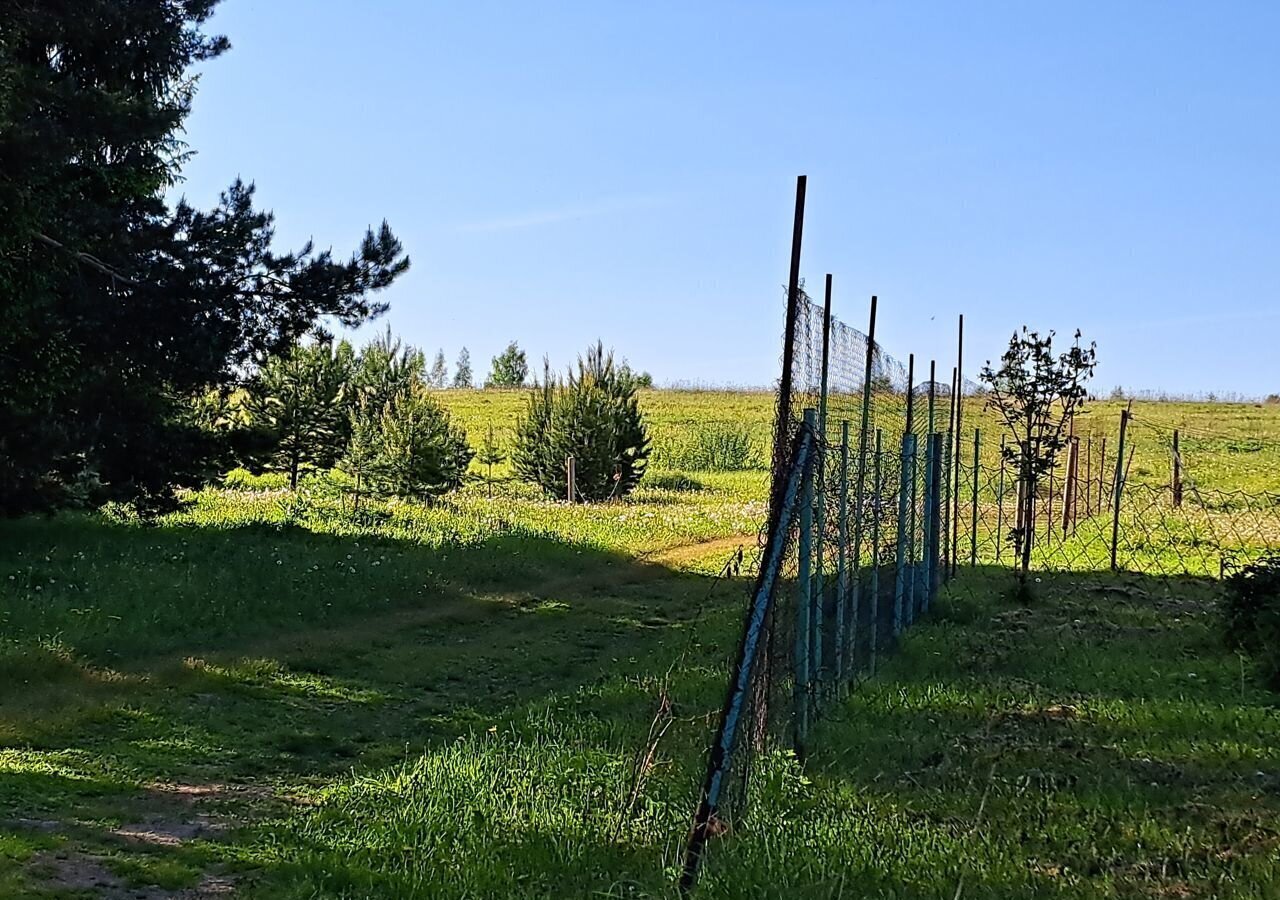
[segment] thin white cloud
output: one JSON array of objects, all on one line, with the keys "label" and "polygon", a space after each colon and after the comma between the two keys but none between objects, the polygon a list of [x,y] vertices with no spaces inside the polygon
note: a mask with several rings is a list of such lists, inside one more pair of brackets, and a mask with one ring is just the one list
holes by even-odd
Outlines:
[{"label": "thin white cloud", "polygon": [[543,226],[662,206],[670,202],[670,198],[655,195],[616,198],[589,205],[581,205],[520,213],[460,224],[454,230],[460,233],[479,234]]}]

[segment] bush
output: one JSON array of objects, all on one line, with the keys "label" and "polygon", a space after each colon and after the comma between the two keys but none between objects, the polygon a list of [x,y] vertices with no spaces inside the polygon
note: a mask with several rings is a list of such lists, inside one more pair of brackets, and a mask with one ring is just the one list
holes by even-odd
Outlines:
[{"label": "bush", "polygon": [[1223,605],[1223,614],[1226,638],[1229,646],[1251,653],[1256,657],[1265,680],[1271,689],[1280,691],[1280,554],[1265,556],[1253,563],[1235,569],[1224,581],[1225,595]]},{"label": "bush", "polygon": [[562,496],[566,486],[566,458],[574,457],[578,496],[590,502],[628,495],[644,475],[650,451],[650,441],[638,405],[635,379],[615,366],[611,352],[606,354],[600,342],[578,361],[576,374],[571,372],[563,383],[546,370],[543,383],[530,394],[526,414],[518,420],[511,462],[518,477],[539,487],[550,496]]}]

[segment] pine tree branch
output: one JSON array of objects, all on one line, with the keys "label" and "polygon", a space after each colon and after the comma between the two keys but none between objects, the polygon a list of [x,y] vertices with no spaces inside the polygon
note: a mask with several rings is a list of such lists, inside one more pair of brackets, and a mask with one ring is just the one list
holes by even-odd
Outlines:
[{"label": "pine tree branch", "polygon": [[35,239],[49,246],[67,253],[78,261],[112,278],[133,286],[138,286],[139,282],[119,272],[92,255],[81,251],[75,251],[56,240],[40,232],[34,234]]}]

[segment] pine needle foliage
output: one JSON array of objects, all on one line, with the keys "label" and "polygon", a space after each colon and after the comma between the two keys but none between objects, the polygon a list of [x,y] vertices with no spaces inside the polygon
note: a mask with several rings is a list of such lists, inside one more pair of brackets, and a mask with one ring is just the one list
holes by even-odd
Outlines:
[{"label": "pine needle foliage", "polygon": [[268,453],[268,463],[289,475],[291,489],[296,490],[300,471],[304,465],[331,466],[341,455],[346,442],[344,397],[353,362],[350,347],[344,342],[335,348],[327,343],[294,346],[287,355],[272,358],[259,372],[249,396],[248,413],[253,427],[263,433],[272,449]]},{"label": "pine needle foliage", "polygon": [[591,503],[627,495],[638,485],[645,471],[651,447],[646,424],[638,406],[636,379],[615,364],[612,352],[606,352],[598,341],[561,381],[546,365],[542,382],[530,393],[525,414],[518,419],[511,461],[518,478],[541,487],[550,496],[562,496],[565,490],[567,458],[574,457],[577,498]]},{"label": "pine needle foliage", "polygon": [[374,486],[382,492],[398,496],[431,499],[461,486],[473,455],[464,430],[452,424],[448,412],[423,389],[418,388],[405,397],[387,405],[380,416],[376,447],[376,455],[372,471]]}]

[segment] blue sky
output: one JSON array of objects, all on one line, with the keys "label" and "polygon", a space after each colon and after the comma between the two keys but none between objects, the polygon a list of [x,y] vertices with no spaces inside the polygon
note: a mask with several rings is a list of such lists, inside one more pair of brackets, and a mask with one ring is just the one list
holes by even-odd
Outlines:
[{"label": "blue sky", "polygon": [[863,328],[868,296],[881,296],[879,335],[889,353],[952,365],[956,313],[966,314],[968,360],[997,356],[1015,326],[1082,330],[1099,345],[1098,384],[1179,391],[1280,392],[1280,3],[1103,2],[431,3],[406,0],[225,0],[212,25],[231,39],[233,51],[205,67],[187,137],[196,153],[180,191],[205,206],[237,175],[257,182],[260,203],[275,210],[284,247],[307,240],[348,253],[367,225],[388,219],[411,253],[414,269],[386,293],[392,329],[431,352],[469,347],[479,375],[508,339],[563,366],[597,336],[661,381],[761,385],[776,378],[795,175],[810,177],[803,271],[812,290],[833,272],[837,315]]}]

